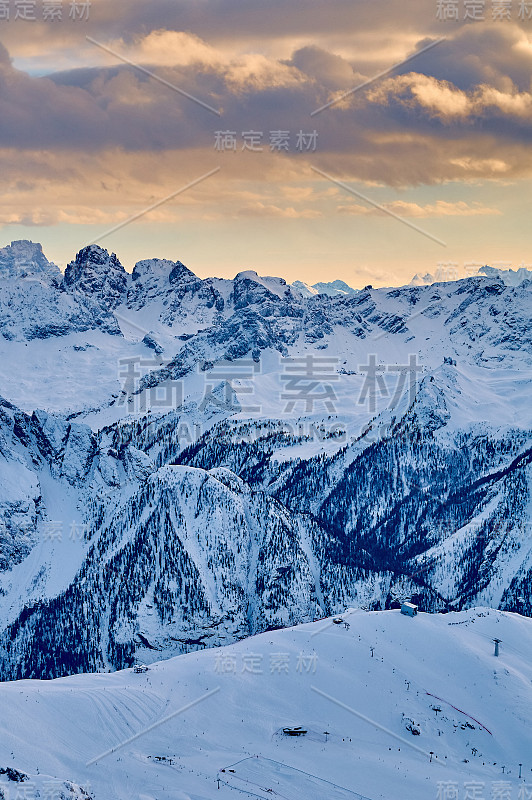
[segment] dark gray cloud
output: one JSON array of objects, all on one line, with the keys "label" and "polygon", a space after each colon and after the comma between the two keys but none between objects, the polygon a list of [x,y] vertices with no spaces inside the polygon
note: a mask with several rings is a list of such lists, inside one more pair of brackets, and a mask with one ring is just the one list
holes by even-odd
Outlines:
[{"label": "dark gray cloud", "polygon": [[[408,68],[402,69],[398,74],[413,69],[441,80],[445,80],[464,90],[470,90],[479,85],[484,83],[502,91],[509,90],[510,81],[520,91],[530,91],[532,74],[532,24],[524,28],[513,27],[498,23],[486,26],[473,24],[460,30],[436,47],[417,57]],[[528,39],[528,47],[524,46]]]},{"label": "dark gray cloud", "polygon": [[389,40],[403,37],[405,41],[411,40],[413,34],[438,36],[452,31],[461,25],[440,23],[436,16],[436,0],[402,0],[398,4],[387,0],[281,0],[169,0],[93,0],[89,19],[83,23],[70,20],[65,12],[63,22],[44,23],[40,22],[29,23],[11,21],[3,26],[2,38],[11,51],[26,53],[33,42],[35,50],[45,44],[48,54],[70,48],[78,50],[83,48],[86,33],[100,41],[121,40],[130,44],[154,31],[169,30],[190,32],[213,44],[225,44],[240,52],[252,39],[260,48],[261,52],[268,52],[274,42],[297,42],[307,45],[322,44],[327,40],[343,41],[353,48],[353,59],[363,58],[359,45],[366,35],[370,36],[370,49],[384,49]]},{"label": "dark gray cloud", "polygon": [[399,22],[403,31],[436,29],[441,26],[436,17],[436,5],[422,0],[403,0],[395,7],[387,0],[335,0],[325,3],[320,0],[270,0],[266,3],[262,0],[202,0],[194,3],[189,0],[153,0],[149,3],[139,0],[94,0],[92,22],[110,35],[121,35],[127,38],[133,38],[161,28],[192,32],[209,41],[232,40],[259,36],[264,39],[309,36],[312,40],[319,36],[381,30],[396,30]]},{"label": "dark gray cloud", "polygon": [[[56,149],[92,150],[116,146],[128,149],[167,149],[212,143],[210,119],[205,120],[205,111],[149,78],[138,74],[130,68],[79,70],[53,78],[31,77],[15,69],[5,60],[0,66],[0,146],[32,149],[38,147]],[[162,70],[174,82],[194,94],[212,97],[211,87],[191,74],[185,75],[178,70]]]},{"label": "dark gray cloud", "polygon": [[342,57],[327,51],[315,45],[302,47],[294,52],[290,60],[284,62],[294,66],[309,77],[314,79],[324,87],[335,90],[350,88],[361,80],[349,62]]},{"label": "dark gray cloud", "polygon": [[[240,63],[231,59],[178,66],[153,67],[166,80],[224,112],[220,118],[129,66],[72,70],[42,78],[32,77],[14,68],[5,49],[0,49],[0,147],[98,152],[111,148],[146,152],[200,148],[213,152],[215,130],[254,131],[289,130],[293,133],[318,129],[319,149],[311,158],[323,168],[343,166],[350,176],[399,184],[429,182],[490,174],[490,164],[505,158],[507,175],[530,174],[531,160],[525,149],[532,136],[531,114],[527,113],[532,61],[532,50],[523,46],[520,29],[470,26],[414,60],[391,76],[311,119],[310,112],[330,99],[335,89],[344,90],[360,80],[349,61],[314,45],[297,48],[290,59]],[[264,14],[257,4],[251,3],[245,14]],[[213,5],[215,9],[236,10],[230,1]],[[487,59],[480,55],[488,50],[495,55]],[[418,48],[430,41],[420,40]],[[306,156],[299,154],[301,166]]]}]

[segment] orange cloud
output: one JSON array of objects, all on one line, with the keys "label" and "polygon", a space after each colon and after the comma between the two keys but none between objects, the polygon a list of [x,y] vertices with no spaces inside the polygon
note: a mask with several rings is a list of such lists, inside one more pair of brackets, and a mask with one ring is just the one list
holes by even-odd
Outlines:
[{"label": "orange cloud", "polygon": [[[435,203],[422,206],[417,203],[397,200],[391,203],[382,204],[384,208],[402,217],[414,217],[421,218],[455,216],[467,216],[500,215],[501,211],[495,208],[486,207],[479,203],[468,204],[464,201],[452,202],[439,200]],[[364,206],[356,203],[338,206],[338,212],[343,214],[362,215],[373,215],[383,213],[377,209]]]}]

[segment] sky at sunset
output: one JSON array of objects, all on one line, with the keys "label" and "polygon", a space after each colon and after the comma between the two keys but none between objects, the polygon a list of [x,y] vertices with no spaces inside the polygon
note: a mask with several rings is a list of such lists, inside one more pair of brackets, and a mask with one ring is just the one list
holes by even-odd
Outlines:
[{"label": "sky at sunset", "polygon": [[436,272],[438,264],[531,266],[530,213],[532,194],[532,3],[525,0],[348,0],[93,0],[91,4],[66,0],[0,0],[0,247],[17,238],[42,242],[45,254],[63,268],[84,244],[95,241],[115,252],[129,271],[139,259],[155,256],[181,260],[198,275],[230,277],[244,269],[311,283],[341,278],[354,287],[403,284],[417,272]]}]

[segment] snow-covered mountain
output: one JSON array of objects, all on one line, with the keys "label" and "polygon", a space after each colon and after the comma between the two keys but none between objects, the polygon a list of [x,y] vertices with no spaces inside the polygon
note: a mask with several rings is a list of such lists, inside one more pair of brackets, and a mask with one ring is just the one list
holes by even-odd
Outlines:
[{"label": "snow-covered mountain", "polygon": [[506,285],[516,286],[526,280],[532,280],[532,271],[526,267],[522,266],[515,270],[511,269],[505,270],[489,266],[484,266],[479,269],[479,273],[491,277],[498,277],[502,279]]},{"label": "snow-covered mountain", "polygon": [[33,280],[41,280],[46,283],[59,284],[62,278],[59,268],[47,260],[43,253],[41,245],[25,240],[13,241],[9,246],[0,249],[0,275],[3,280],[14,278],[20,280],[26,278]]},{"label": "snow-covered mountain", "polygon": [[[156,800],[231,800],[238,797],[320,800],[436,800],[440,798],[527,798],[532,790],[532,686],[530,678],[532,623],[528,618],[484,608],[443,615],[418,614],[413,620],[397,611],[341,613],[347,627],[328,619],[283,630],[270,631],[229,646],[207,650],[152,664],[145,674],[131,670],[110,674],[82,675],[50,681],[0,683],[0,797],[50,797],[77,800]],[[299,736],[285,735],[283,728],[306,731]],[[501,640],[499,657],[494,657],[494,637]]]},{"label": "snow-covered mountain", "polygon": [[[510,268],[506,269],[486,265],[478,268],[476,275],[481,276],[485,276],[501,280],[506,286],[518,286],[521,282],[532,280],[532,271],[525,266],[521,266],[515,270]],[[458,264],[454,265],[443,265],[435,274],[427,273],[423,274],[417,273],[411,280],[410,285],[416,286],[431,285],[438,282],[452,280],[462,277]]]},{"label": "snow-covered mountain", "polygon": [[530,280],[513,287],[494,275],[436,285],[362,290],[351,296],[319,294],[307,297],[281,279],[243,271],[232,280],[200,279],[179,261],[152,259],[139,262],[130,276],[114,255],[93,244],[79,253],[63,275],[47,275],[40,246],[17,242],[0,252],[0,457],[0,678],[44,677],[129,666],[137,656],[147,661],[234,641],[264,630],[316,619],[350,605],[389,609],[395,597],[413,596],[426,611],[486,605],[532,614],[531,465],[532,454]]},{"label": "snow-covered mountain", "polygon": [[356,295],[358,290],[353,289],[343,281],[339,280],[329,282],[319,282],[313,285],[300,281],[296,281],[291,284],[292,288],[298,290],[302,296],[308,298],[320,294],[324,294],[331,297],[338,296],[342,296],[347,297]]}]

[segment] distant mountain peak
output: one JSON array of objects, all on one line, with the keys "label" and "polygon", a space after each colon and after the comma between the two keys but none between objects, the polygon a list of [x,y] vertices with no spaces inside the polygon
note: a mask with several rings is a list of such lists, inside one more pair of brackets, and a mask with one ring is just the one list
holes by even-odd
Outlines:
[{"label": "distant mountain peak", "polygon": [[508,286],[519,286],[523,281],[532,279],[532,271],[523,265],[517,269],[503,269],[486,265],[479,268],[475,275],[461,275],[457,269],[447,273],[440,269],[435,274],[427,273],[424,274],[416,273],[410,282],[410,286],[423,286],[430,285],[441,282],[448,282],[465,278],[466,277],[486,277],[499,280]]},{"label": "distant mountain peak", "polygon": [[305,282],[297,280],[291,284],[292,288],[298,291],[302,296],[306,298],[314,296],[318,294],[318,291],[314,287],[310,285]]},{"label": "distant mountain peak", "polygon": [[0,249],[0,279],[25,278],[34,278],[60,281],[61,275],[59,268],[48,260],[43,253],[41,244],[32,242],[28,240],[14,240],[8,246]]},{"label": "distant mountain peak", "polygon": [[341,296],[350,297],[357,295],[359,290],[354,289],[342,280],[337,279],[330,282],[318,282],[312,286],[302,281],[295,281],[290,285],[304,297],[311,297],[320,294],[324,294],[333,297]]},{"label": "distant mountain peak", "polygon": [[489,277],[502,279],[505,284],[509,286],[516,286],[526,280],[532,280],[532,270],[530,270],[526,267],[522,266],[515,270],[513,269],[504,270],[489,266],[485,266],[479,269],[479,274]]}]

